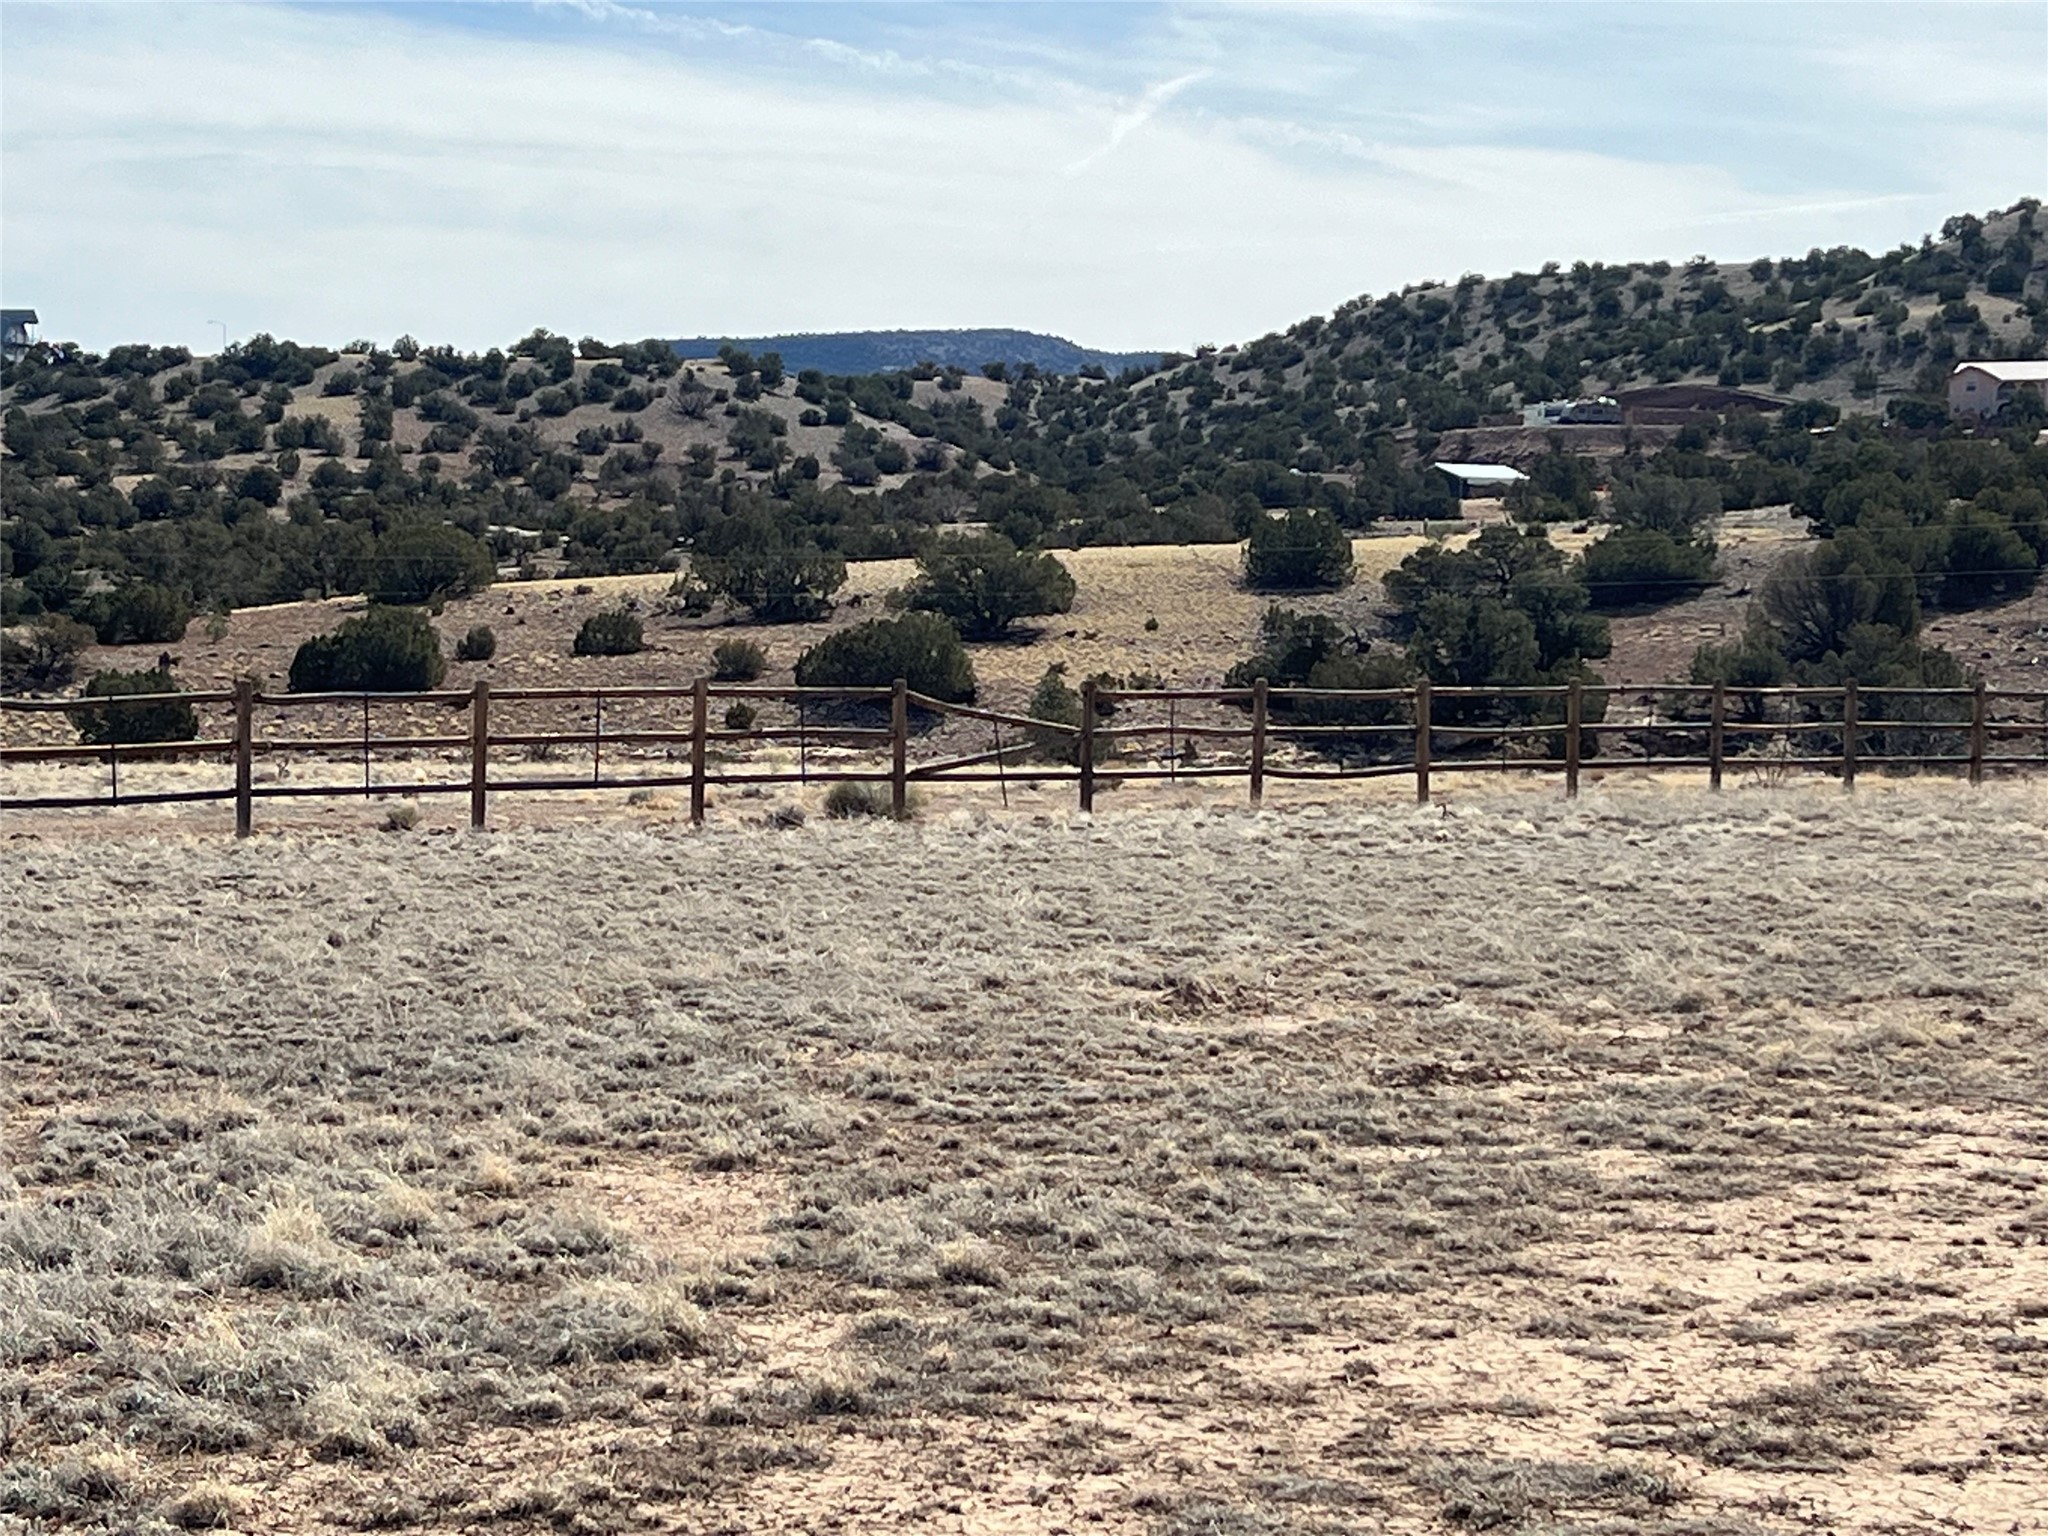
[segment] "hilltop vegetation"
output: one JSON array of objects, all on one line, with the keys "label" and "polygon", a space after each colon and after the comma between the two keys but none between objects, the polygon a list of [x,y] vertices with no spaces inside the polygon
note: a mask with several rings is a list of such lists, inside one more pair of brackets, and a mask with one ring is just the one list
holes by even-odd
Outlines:
[{"label": "hilltop vegetation", "polygon": [[789,334],[756,338],[704,337],[676,339],[671,345],[684,357],[707,357],[729,346],[754,353],[774,351],[793,369],[815,368],[829,374],[892,373],[926,363],[975,371],[994,361],[1015,369],[1028,364],[1046,373],[1078,373],[1093,369],[1115,374],[1131,368],[1153,368],[1159,361],[1160,353],[1119,353],[1080,346],[1064,338],[1023,330],[981,328],[977,329],[897,330]]},{"label": "hilltop vegetation", "polygon": [[[2033,201],[1879,257],[1844,249],[1755,265],[1582,265],[1365,298],[1248,344],[1107,377],[925,362],[890,374],[836,374],[727,346],[717,359],[680,359],[668,342],[573,342],[544,330],[478,355],[401,340],[333,349],[258,336],[205,360],[177,348],[39,346],[4,373],[5,618],[68,615],[136,643],[175,638],[192,612],[359,592],[393,603],[433,603],[517,571],[593,576],[692,566],[683,600],[784,623],[828,613],[848,559],[930,554],[941,531],[982,530],[1019,549],[1252,539],[1251,581],[1275,588],[1335,586],[1349,578],[1343,537],[1383,520],[1454,516],[1448,485],[1427,463],[1443,441],[1529,399],[1666,381],[1772,390],[1784,404],[1628,434],[1591,459],[1561,437],[1533,453],[1510,510],[1523,525],[1607,520],[1617,531],[1553,576],[1469,579],[1442,565],[1469,653],[1441,665],[1466,676],[1479,646],[1548,671],[1601,653],[1549,645],[1536,587],[1577,611],[1669,601],[1713,579],[1712,519],[1720,510],[1790,503],[1830,540],[1737,647],[1699,664],[1735,678],[1801,666],[1929,675],[1920,657],[1900,658],[1924,608],[1992,602],[2028,588],[2048,547],[2048,462],[2031,397],[1987,433],[1951,427],[1937,392],[1958,356],[2037,354],[2048,339],[2048,261]],[[1002,628],[995,607],[962,598],[967,623]]]}]

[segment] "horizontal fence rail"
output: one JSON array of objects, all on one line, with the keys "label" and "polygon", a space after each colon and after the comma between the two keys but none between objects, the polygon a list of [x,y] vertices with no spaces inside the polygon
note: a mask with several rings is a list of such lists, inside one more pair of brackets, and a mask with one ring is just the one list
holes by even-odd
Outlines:
[{"label": "horizontal fence rail", "polygon": [[[691,819],[702,822],[711,788],[797,784],[888,785],[892,813],[904,816],[912,784],[996,783],[1069,783],[1087,812],[1103,784],[1244,779],[1256,805],[1267,783],[1412,777],[1418,802],[1429,802],[1436,774],[1556,772],[1572,797],[1586,772],[1637,769],[1703,770],[1716,790],[1731,771],[1767,782],[1789,772],[1827,772],[1853,788],[1860,773],[1960,769],[1969,779],[2048,767],[2048,690],[1693,685],[1465,687],[1347,690],[1302,688],[1114,689],[1084,682],[1075,720],[1049,720],[930,698],[906,688],[833,688],[714,683],[703,678],[688,686],[472,689],[411,694],[264,694],[247,681],[234,690],[66,699],[0,698],[0,723],[64,714],[89,741],[0,744],[0,766],[105,763],[108,792],[7,795],[5,807],[22,810],[233,801],[238,836],[250,833],[255,800],[468,793],[472,827],[485,827],[492,795],[574,790],[688,788]],[[360,765],[360,783],[255,783],[256,760],[299,755]],[[227,763],[232,773],[211,788],[122,787],[122,768],[182,761]],[[127,712],[184,709],[189,740],[123,740]],[[390,758],[435,757],[461,776],[378,780],[375,765]],[[505,771],[512,751],[539,765],[575,753],[575,768],[520,777]],[[552,710],[558,728],[504,728],[506,712]],[[299,713],[317,734],[292,737],[258,729],[259,709],[278,727]],[[913,762],[910,748],[938,728],[943,755]],[[424,728],[384,735],[376,725],[396,710]],[[760,722],[757,706],[783,708],[793,719]],[[770,762],[749,761],[748,748],[770,748]],[[714,702],[730,712],[714,724]]]}]

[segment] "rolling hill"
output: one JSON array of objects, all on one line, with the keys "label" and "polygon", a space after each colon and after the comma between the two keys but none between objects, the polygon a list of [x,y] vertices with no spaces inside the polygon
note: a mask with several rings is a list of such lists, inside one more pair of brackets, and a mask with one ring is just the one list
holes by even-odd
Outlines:
[{"label": "rolling hill", "polygon": [[829,374],[850,375],[891,372],[927,363],[978,371],[986,364],[999,362],[1013,368],[1027,363],[1046,373],[1073,374],[1095,367],[1114,375],[1130,368],[1156,368],[1161,353],[1118,353],[1082,347],[1061,337],[1014,329],[957,329],[949,330],[893,330],[791,334],[750,338],[706,337],[676,339],[672,344],[680,357],[708,359],[727,345],[750,353],[776,352],[791,370],[816,369]]},{"label": "rolling hill", "polygon": [[[1314,506],[1354,529],[1455,512],[1432,460],[1485,452],[1548,474],[1546,493],[1574,520],[1597,514],[1592,487],[1654,476],[1705,480],[1726,509],[1787,504],[1818,520],[1843,479],[1884,474],[1917,506],[1928,476],[1912,437],[1946,428],[1941,383],[1961,357],[2039,355],[2048,338],[2048,255],[2031,199],[1879,256],[1840,248],[1777,261],[1551,265],[1538,272],[1428,284],[1352,302],[1251,342],[1097,378],[1047,370],[992,380],[979,367],[930,357],[893,372],[837,373],[805,362],[794,337],[748,339],[783,354],[784,371],[680,359],[673,341],[576,342],[541,331],[483,355],[411,344],[336,350],[257,336],[212,358],[140,344],[97,355],[48,343],[0,371],[6,616],[68,610],[111,586],[141,580],[182,590],[196,606],[242,606],[352,590],[388,532],[410,521],[448,521],[488,541],[500,564],[587,577],[673,567],[709,529],[746,514],[848,558],[902,557],[940,526],[988,525],[1023,543],[1057,545],[1228,542],[1266,510]],[[1524,432],[1517,407],[1554,396],[1690,386],[1731,391],[1690,423]],[[912,354],[941,336],[1024,336],[995,332],[897,334]],[[1867,421],[1833,440],[1810,435],[1846,412]]]}]

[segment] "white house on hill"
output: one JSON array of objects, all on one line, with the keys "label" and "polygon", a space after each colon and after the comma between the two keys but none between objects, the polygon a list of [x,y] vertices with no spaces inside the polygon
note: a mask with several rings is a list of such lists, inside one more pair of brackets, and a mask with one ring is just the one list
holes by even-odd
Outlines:
[{"label": "white house on hill", "polygon": [[34,342],[34,329],[39,324],[38,315],[33,309],[0,309],[0,354],[10,363],[19,360]]},{"label": "white house on hill", "polygon": [[2020,388],[2028,388],[2039,394],[2048,389],[2048,361],[1980,361],[1960,363],[1953,371],[1949,386],[1949,403],[1953,415],[1973,415],[1987,419],[1996,415]]}]

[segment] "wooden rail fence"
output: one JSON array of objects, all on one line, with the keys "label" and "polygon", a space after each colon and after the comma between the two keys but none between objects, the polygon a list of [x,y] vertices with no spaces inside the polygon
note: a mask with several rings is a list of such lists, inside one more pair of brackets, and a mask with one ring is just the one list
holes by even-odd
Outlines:
[{"label": "wooden rail fence", "polygon": [[[1773,776],[1800,770],[1831,773],[1852,789],[1861,772],[1962,771],[1973,785],[1990,775],[2048,767],[2048,690],[1796,688],[1740,689],[1722,686],[1459,688],[1422,683],[1401,691],[1277,688],[1118,690],[1083,684],[1078,721],[1050,721],[928,698],[906,688],[802,688],[699,681],[687,686],[607,688],[490,688],[410,694],[261,694],[247,681],[233,690],[83,699],[0,698],[0,719],[62,712],[77,720],[113,711],[181,705],[227,713],[231,735],[113,745],[0,745],[0,765],[103,762],[110,772],[108,793],[5,796],[7,809],[25,810],[233,800],[237,835],[249,835],[258,799],[468,793],[472,827],[485,827],[492,795],[566,790],[688,788],[691,819],[701,823],[714,786],[863,783],[888,786],[893,813],[904,816],[914,783],[992,783],[1073,782],[1081,810],[1091,811],[1103,783],[1243,778],[1256,805],[1269,783],[1412,775],[1418,802],[1430,800],[1434,776],[1452,772],[1556,772],[1574,797],[1587,770],[1700,769],[1717,791],[1730,770]],[[122,765],[226,759],[233,781],[201,788],[121,789]],[[279,754],[361,762],[361,783],[257,783],[255,760]],[[354,733],[271,739],[258,735],[257,710],[323,710],[361,723]],[[391,736],[372,733],[372,711],[387,706],[467,710],[466,730]],[[389,752],[462,754],[464,778],[380,783],[372,760]],[[590,730],[502,731],[493,726],[494,705],[589,709]],[[913,762],[913,719],[989,731],[989,746]],[[514,748],[547,762],[559,748],[589,750],[589,773],[494,777]],[[713,728],[712,702],[793,706],[796,723]],[[673,712],[687,702],[689,724],[606,726],[606,705],[642,704]],[[737,749],[796,745],[796,763],[754,764],[730,755]],[[887,766],[812,761],[825,749],[866,751]],[[671,766],[686,748],[687,772]]]}]

